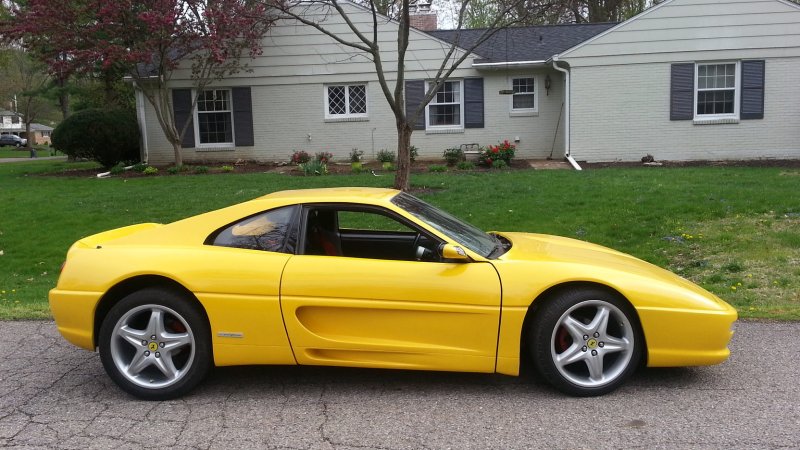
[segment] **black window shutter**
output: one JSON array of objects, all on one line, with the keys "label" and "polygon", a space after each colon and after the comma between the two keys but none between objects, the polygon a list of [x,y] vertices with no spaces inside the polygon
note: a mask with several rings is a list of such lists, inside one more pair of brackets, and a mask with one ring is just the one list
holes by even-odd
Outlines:
[{"label": "black window shutter", "polygon": [[764,115],[764,94],[765,64],[765,60],[747,60],[741,62],[741,77],[742,81],[741,92],[741,107],[740,118],[744,120],[749,119],[763,119]]},{"label": "black window shutter", "polygon": [[483,78],[465,78],[464,81],[465,128],[484,128],[484,85]]},{"label": "black window shutter", "polygon": [[251,87],[236,87],[232,89],[233,116],[235,140],[235,146],[254,146],[254,140],[252,110]]},{"label": "black window shutter", "polygon": [[692,120],[694,116],[694,85],[695,67],[694,63],[683,63],[679,64],[672,64],[671,69],[670,110],[670,120]]},{"label": "black window shutter", "polygon": [[182,148],[191,148],[195,147],[192,107],[192,93],[191,89],[172,89],[173,103],[173,109],[175,124],[179,134],[188,120],[185,132],[182,139]]},{"label": "black window shutter", "polygon": [[[409,118],[414,114],[424,98],[425,94],[425,84],[424,80],[406,80],[405,85],[406,117]],[[413,125],[414,130],[425,130],[425,115],[423,111],[420,115],[417,120]]]}]

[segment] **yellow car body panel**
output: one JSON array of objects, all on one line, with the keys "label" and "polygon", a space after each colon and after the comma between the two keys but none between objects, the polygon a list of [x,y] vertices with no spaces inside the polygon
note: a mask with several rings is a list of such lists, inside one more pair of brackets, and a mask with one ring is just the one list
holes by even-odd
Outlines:
[{"label": "yellow car body panel", "polygon": [[511,250],[494,262],[503,282],[503,319],[500,332],[498,357],[511,358],[520,355],[521,323],[528,306],[550,288],[568,283],[594,283],[606,286],[620,293],[633,305],[639,316],[648,350],[647,366],[681,366],[714,364],[724,361],[729,353],[727,346],[731,336],[731,327],[737,316],[735,309],[712,294],[670,272],[626,254],[597,245],[562,237],[522,233],[501,233],[513,242]]},{"label": "yellow car body panel", "polygon": [[282,289],[283,314],[296,359],[301,364],[335,365],[485,372],[494,372],[500,309],[500,281],[494,268],[488,263],[469,264],[382,260],[328,256],[301,255],[292,257],[284,270]]},{"label": "yellow car body panel", "polygon": [[209,234],[243,218],[284,205],[331,203],[378,206],[406,219],[444,243],[462,245],[390,202],[398,191],[372,188],[337,188],[281,192],[165,225],[141,224],[112,230],[79,240],[71,248],[57,286],[50,293],[51,310],[61,333],[73,344],[93,350],[97,341],[95,317],[100,302],[115,286],[137,277],[156,276],[168,279],[192,293],[206,311],[211,327],[215,364],[307,364],[486,372],[519,373],[522,332],[531,305],[551,288],[568,283],[598,283],[618,292],[634,306],[646,338],[648,366],[717,364],[725,359],[736,311],[717,297],[669,272],[623,253],[577,240],[524,233],[500,233],[513,243],[509,252],[491,261],[464,247],[470,262],[421,262],[288,254],[205,245]]}]

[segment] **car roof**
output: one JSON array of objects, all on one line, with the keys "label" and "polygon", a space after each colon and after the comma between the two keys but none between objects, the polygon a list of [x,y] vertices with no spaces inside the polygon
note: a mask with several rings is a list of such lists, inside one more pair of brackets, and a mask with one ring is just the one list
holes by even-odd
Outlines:
[{"label": "car roof", "polygon": [[340,187],[336,188],[323,188],[280,191],[260,197],[259,200],[281,200],[289,202],[303,203],[324,202],[373,202],[388,201],[399,193],[400,191],[394,189],[382,188],[358,187]]}]

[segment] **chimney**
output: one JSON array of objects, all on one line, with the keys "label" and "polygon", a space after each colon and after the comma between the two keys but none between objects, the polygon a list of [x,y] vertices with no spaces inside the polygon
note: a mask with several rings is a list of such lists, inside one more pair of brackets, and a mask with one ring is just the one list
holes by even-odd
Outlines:
[{"label": "chimney", "polygon": [[431,10],[431,0],[418,0],[409,6],[411,8],[409,13],[410,26],[423,31],[433,31],[437,29],[437,14]]}]

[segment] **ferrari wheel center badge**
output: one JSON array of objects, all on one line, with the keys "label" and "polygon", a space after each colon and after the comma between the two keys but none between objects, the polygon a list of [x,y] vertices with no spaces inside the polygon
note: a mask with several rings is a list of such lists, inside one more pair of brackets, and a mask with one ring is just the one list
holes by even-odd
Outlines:
[{"label": "ferrari wheel center badge", "polygon": [[149,350],[155,352],[157,349],[158,351],[158,343],[153,341],[148,344],[148,348]]},{"label": "ferrari wheel center badge", "polygon": [[589,339],[587,342],[587,346],[591,349],[595,349],[598,345],[598,341],[595,339]]}]

